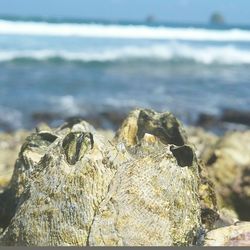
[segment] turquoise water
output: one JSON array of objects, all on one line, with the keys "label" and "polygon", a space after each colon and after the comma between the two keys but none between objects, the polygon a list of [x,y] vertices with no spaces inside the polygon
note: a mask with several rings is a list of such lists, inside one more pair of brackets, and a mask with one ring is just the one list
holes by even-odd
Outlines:
[{"label": "turquoise water", "polygon": [[123,22],[119,23],[97,22],[82,20],[44,20],[37,19],[0,19],[0,129],[32,128],[35,124],[32,115],[37,112],[58,114],[63,118],[78,115],[86,115],[114,109],[123,112],[137,106],[154,108],[159,111],[170,110],[185,122],[194,123],[200,113],[219,114],[224,108],[232,108],[242,110],[250,110],[250,28],[231,26],[219,27],[204,25],[172,24],[162,24],[148,25],[144,23],[135,23]]}]

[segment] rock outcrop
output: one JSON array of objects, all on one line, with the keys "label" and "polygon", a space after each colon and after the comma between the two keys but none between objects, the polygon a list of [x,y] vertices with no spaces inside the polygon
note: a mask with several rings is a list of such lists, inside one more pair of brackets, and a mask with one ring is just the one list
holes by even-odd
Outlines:
[{"label": "rock outcrop", "polygon": [[151,110],[138,110],[130,113],[113,140],[107,140],[86,122],[76,119],[69,122],[56,129],[45,127],[39,129],[28,137],[22,147],[17,161],[10,185],[0,197],[2,206],[0,210],[0,225],[4,230],[0,238],[0,245],[49,246],[79,246],[92,245],[105,246],[172,245],[184,246],[194,244],[207,227],[215,221],[216,215],[216,202],[212,187],[204,174],[204,169],[199,164],[193,149],[189,144],[184,130],[178,120],[170,113],[157,113]]},{"label": "rock outcrop", "polygon": [[250,220],[250,153],[250,134],[249,130],[244,132],[230,132],[221,138],[202,156],[207,167],[208,172],[214,183],[218,201],[218,204],[220,208],[226,207],[235,210],[241,220]]}]

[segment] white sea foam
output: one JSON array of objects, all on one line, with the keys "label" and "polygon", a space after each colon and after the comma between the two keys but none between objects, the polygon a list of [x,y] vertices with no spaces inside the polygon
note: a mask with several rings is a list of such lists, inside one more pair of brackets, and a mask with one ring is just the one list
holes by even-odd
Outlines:
[{"label": "white sea foam", "polygon": [[143,25],[122,25],[88,24],[57,23],[36,22],[12,21],[0,20],[0,34],[26,35],[43,36],[70,36],[89,37],[135,39],[160,39],[202,41],[250,41],[250,31],[248,30],[235,29],[225,30],[212,30],[200,28],[177,28],[161,26],[157,27],[151,27]]},{"label": "white sea foam", "polygon": [[68,116],[73,116],[79,114],[84,114],[84,109],[80,107],[77,101],[73,96],[69,95],[64,95],[66,96],[59,96],[61,97],[55,96],[51,96],[49,99],[50,103],[54,105],[56,107],[56,111],[58,111]]},{"label": "white sea foam", "polygon": [[206,46],[200,47],[179,43],[169,43],[165,44],[156,44],[148,46],[126,46],[119,48],[115,48],[103,49],[99,51],[81,51],[53,50],[29,50],[23,51],[19,50],[3,51],[0,50],[0,61],[10,61],[16,59],[21,59],[25,58],[39,60],[46,60],[56,58],[60,58],[67,61],[98,62],[104,62],[122,60],[145,59],[167,61],[171,61],[175,60],[182,61],[189,60],[205,64],[211,64],[215,63],[224,64],[250,64],[250,51],[245,49],[240,49],[233,46]]},{"label": "white sea foam", "polygon": [[22,116],[21,112],[15,109],[10,108],[6,107],[0,105],[0,124],[4,125],[3,127],[5,126],[11,129],[16,129],[21,127],[22,125]]}]

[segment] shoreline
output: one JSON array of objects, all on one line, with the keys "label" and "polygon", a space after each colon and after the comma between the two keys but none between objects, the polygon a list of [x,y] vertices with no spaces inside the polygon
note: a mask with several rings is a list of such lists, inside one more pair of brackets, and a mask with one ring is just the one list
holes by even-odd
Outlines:
[{"label": "shoreline", "polygon": [[[20,130],[31,130],[40,124],[45,123],[52,127],[55,127],[64,122],[69,121],[73,119],[81,119],[86,121],[93,125],[96,129],[113,130],[113,131],[117,130],[130,111],[128,108],[122,109],[107,108],[103,110],[95,113],[88,113],[84,115],[79,114],[74,116],[65,116],[59,113],[43,111],[37,111],[32,113],[29,118],[28,124],[25,126],[16,128],[10,124],[0,120],[0,133],[14,133]],[[196,127],[204,129],[204,130],[220,136],[224,135],[226,132],[235,131],[245,131],[250,129],[250,111],[233,109],[223,109],[220,113],[216,115],[209,113],[202,112],[198,114],[196,118],[190,118],[192,114],[176,115],[175,112],[171,112],[180,120],[181,120],[186,127]],[[131,109],[135,109],[135,107]]]}]

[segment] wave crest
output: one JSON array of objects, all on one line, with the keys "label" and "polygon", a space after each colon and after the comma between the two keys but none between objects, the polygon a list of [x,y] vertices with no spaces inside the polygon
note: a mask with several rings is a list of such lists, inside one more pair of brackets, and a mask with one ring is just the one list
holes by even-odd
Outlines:
[{"label": "wave crest", "polygon": [[217,46],[197,47],[189,45],[177,43],[163,45],[159,44],[144,47],[134,46],[126,46],[121,48],[105,49],[99,52],[93,51],[75,51],[75,52],[64,50],[47,50],[5,51],[0,51],[0,61],[11,61],[21,59],[29,59],[41,61],[44,60],[49,60],[54,58],[58,58],[67,61],[94,62],[107,62],[127,60],[135,60],[139,59],[148,60],[173,61],[175,60],[180,61],[193,61],[198,63],[209,64],[217,63],[222,64],[250,64],[250,51],[248,50],[240,49],[233,46]]},{"label": "wave crest", "polygon": [[235,29],[225,30],[211,30],[200,28],[177,28],[161,26],[155,27],[151,27],[144,25],[117,25],[113,24],[108,25],[102,24],[83,24],[61,23],[32,22],[18,21],[12,21],[0,20],[0,34],[22,35],[45,36],[71,36],[103,38],[137,39],[178,40],[203,41],[250,41],[250,31],[248,30]]}]

